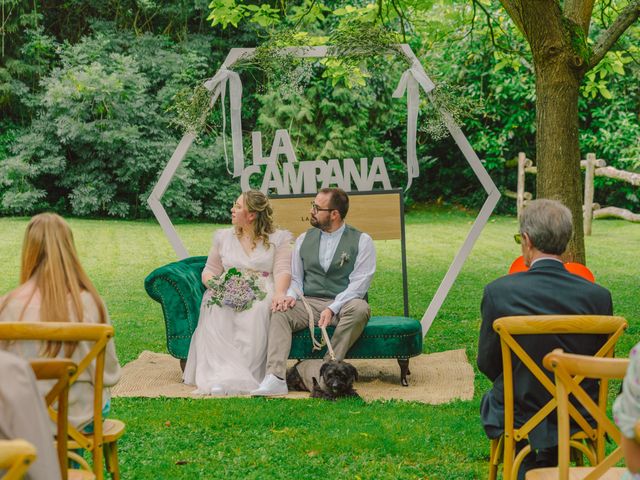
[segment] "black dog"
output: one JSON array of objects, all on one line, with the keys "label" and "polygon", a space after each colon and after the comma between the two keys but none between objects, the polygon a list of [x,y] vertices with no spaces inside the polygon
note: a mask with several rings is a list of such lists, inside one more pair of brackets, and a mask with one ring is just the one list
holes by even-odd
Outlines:
[{"label": "black dog", "polygon": [[[305,380],[297,369],[297,364],[286,371],[286,381],[289,390],[296,391],[311,391],[311,398],[320,398],[328,400],[335,400],[342,397],[360,397],[353,388],[353,384],[358,378],[358,374],[356,368],[352,365],[343,361],[330,361],[322,364],[319,373],[320,381],[314,376]],[[309,389],[307,382],[311,384]]]},{"label": "black dog", "polygon": [[315,398],[320,398],[333,401],[342,397],[354,397],[361,398],[353,388],[353,384],[358,378],[358,374],[356,368],[351,364],[341,361],[330,361],[323,364],[320,370],[320,381],[318,382],[314,376],[313,381],[313,386],[310,397]]}]

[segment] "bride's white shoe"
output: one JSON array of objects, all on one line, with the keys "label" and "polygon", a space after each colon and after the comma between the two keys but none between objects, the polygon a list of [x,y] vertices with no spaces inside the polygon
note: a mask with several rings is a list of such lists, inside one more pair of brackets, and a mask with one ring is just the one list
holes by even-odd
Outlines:
[{"label": "bride's white shoe", "polygon": [[227,392],[226,392],[225,388],[220,385],[214,385],[210,388],[209,393],[209,395],[214,396],[226,396]]}]

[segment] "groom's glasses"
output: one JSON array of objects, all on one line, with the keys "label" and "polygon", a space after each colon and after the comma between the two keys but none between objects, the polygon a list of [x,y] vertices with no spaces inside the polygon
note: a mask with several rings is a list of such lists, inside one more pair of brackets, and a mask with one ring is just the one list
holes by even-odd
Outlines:
[{"label": "groom's glasses", "polygon": [[329,211],[336,210],[333,208],[321,208],[314,202],[312,202],[311,205],[313,212],[316,213],[320,211]]}]

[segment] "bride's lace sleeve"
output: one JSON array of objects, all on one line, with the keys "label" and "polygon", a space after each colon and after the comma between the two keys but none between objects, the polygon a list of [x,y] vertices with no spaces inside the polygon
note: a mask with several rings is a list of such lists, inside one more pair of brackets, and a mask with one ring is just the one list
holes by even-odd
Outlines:
[{"label": "bride's lace sleeve", "polygon": [[212,245],[204,268],[201,275],[202,281],[204,284],[212,275],[215,276],[220,275],[224,270],[220,253],[220,246],[222,239],[222,231],[218,230],[214,235]]},{"label": "bride's lace sleeve", "polygon": [[275,279],[280,275],[284,274],[291,275],[291,258],[292,250],[291,243],[293,238],[291,233],[286,230],[278,230],[274,236],[274,245],[276,249],[274,257],[273,274]]}]

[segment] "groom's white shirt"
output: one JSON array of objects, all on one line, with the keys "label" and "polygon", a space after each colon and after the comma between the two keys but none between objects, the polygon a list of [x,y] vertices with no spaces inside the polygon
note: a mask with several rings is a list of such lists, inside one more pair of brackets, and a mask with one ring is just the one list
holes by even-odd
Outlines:
[{"label": "groom's white shirt", "polygon": [[[345,290],[336,296],[333,302],[328,306],[335,314],[339,313],[343,305],[354,298],[363,298],[370,286],[376,267],[376,254],[373,241],[369,235],[362,232],[359,239],[358,254],[354,264],[354,268],[349,277],[349,284]],[[321,232],[319,251],[319,261],[326,273],[329,268],[340,240],[345,228],[344,223],[340,228],[331,233]],[[300,256],[300,249],[306,233],[302,233],[297,239],[292,257],[292,274],[291,285],[286,295],[297,299],[296,290],[303,291],[303,284],[304,272],[302,260]]]}]

